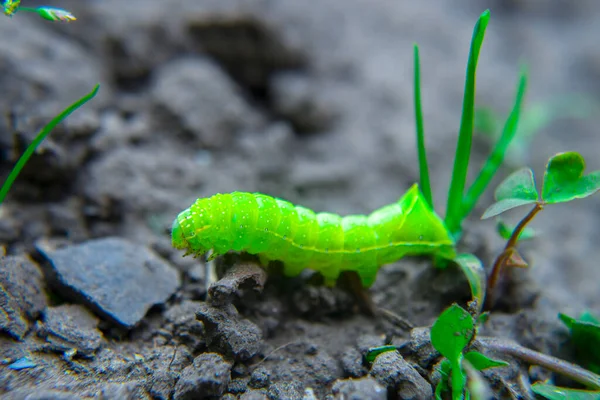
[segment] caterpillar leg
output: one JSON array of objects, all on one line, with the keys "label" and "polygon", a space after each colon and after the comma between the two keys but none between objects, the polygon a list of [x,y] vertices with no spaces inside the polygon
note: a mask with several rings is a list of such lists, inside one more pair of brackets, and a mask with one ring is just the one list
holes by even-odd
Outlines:
[{"label": "caterpillar leg", "polygon": [[331,271],[326,271],[328,270],[323,271],[319,271],[323,277],[324,279],[324,285],[328,287],[332,287],[335,286],[340,274],[339,270],[335,269],[337,270]]},{"label": "caterpillar leg", "polygon": [[270,261],[270,259],[263,253],[259,253],[258,256],[260,262],[263,267],[267,267],[269,265]]},{"label": "caterpillar leg", "polygon": [[292,277],[298,276],[305,268],[306,267],[302,264],[286,263],[284,265],[284,271],[283,271],[285,276]]},{"label": "caterpillar leg", "polygon": [[357,272],[360,278],[362,284],[364,288],[368,288],[373,285],[376,279],[378,268],[378,266],[371,266],[373,267],[368,267],[359,269]]}]

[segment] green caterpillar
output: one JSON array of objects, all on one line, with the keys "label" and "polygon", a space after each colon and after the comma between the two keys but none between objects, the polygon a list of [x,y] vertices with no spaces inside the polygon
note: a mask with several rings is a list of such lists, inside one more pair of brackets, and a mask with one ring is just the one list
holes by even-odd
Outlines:
[{"label": "green caterpillar", "polygon": [[186,249],[188,254],[202,255],[213,249],[213,257],[224,254],[231,250],[258,254],[263,262],[280,259],[284,264],[284,273],[288,276],[296,276],[306,267],[321,273],[329,284],[335,282],[341,271],[357,271],[364,287],[372,286],[380,266],[396,261],[406,255],[430,254],[452,259],[455,255],[454,242],[440,217],[432,210],[415,184],[398,202],[381,208],[368,215],[353,215],[342,217],[329,213],[316,213],[306,208],[266,195],[255,193],[236,192],[198,199],[192,206],[179,214],[172,225],[172,245],[178,249]]}]

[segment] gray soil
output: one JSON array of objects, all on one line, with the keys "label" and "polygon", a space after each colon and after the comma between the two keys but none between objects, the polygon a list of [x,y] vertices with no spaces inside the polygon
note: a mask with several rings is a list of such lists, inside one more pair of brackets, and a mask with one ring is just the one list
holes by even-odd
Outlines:
[{"label": "gray soil", "polygon": [[[169,231],[173,218],[197,198],[230,191],[262,192],[317,210],[342,214],[365,213],[396,200],[418,178],[412,99],[412,43],[420,44],[424,117],[436,204],[443,215],[460,114],[466,61],[473,25],[484,8],[491,8],[492,17],[481,55],[477,103],[505,112],[513,99],[520,61],[528,62],[531,74],[528,102],[544,101],[579,92],[600,102],[600,3],[596,0],[395,1],[325,0],[309,2],[294,0],[170,0],[56,0],[48,3],[71,10],[79,19],[71,24],[50,23],[23,13],[0,19],[0,110],[4,116],[0,129],[0,176],[3,180],[36,132],[63,107],[101,83],[100,94],[58,127],[33,156],[0,210],[0,242],[7,255],[0,259],[0,397],[8,399],[267,399],[431,399],[438,355],[430,346],[426,327],[451,303],[469,301],[469,288],[457,269],[435,270],[428,259],[405,259],[381,269],[370,294],[374,303],[403,319],[369,317],[348,289],[322,287],[317,276],[282,277],[275,267],[268,275],[243,257],[229,256],[217,261],[218,272],[234,265],[208,292],[204,264],[171,248]],[[550,207],[533,222],[541,235],[522,249],[532,268],[514,273],[515,281],[481,333],[511,339],[535,350],[573,360],[566,333],[556,313],[600,312],[597,272],[600,255],[600,202],[594,197],[571,204]],[[549,155],[570,149],[582,153],[592,169],[599,169],[598,112],[588,118],[558,120],[536,137],[524,161],[540,174]],[[495,398],[529,398],[528,383],[552,376],[547,372],[499,355],[512,365],[486,375]],[[467,224],[461,250],[476,253],[488,267],[503,245],[491,222],[477,219],[493,199],[489,190]],[[362,359],[368,348],[386,343],[397,345],[401,351],[383,354],[371,366]],[[472,164],[479,166],[489,152],[489,142],[479,135],[473,146]]]}]

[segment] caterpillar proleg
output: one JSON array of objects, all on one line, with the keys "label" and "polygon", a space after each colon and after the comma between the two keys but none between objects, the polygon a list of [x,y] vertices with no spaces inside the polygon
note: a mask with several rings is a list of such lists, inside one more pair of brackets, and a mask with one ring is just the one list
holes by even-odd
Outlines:
[{"label": "caterpillar proleg", "polygon": [[342,271],[357,271],[365,288],[372,285],[380,266],[393,262],[407,255],[429,254],[452,259],[455,255],[454,242],[443,221],[429,206],[415,183],[398,202],[381,208],[368,215],[351,215],[343,217],[329,213],[316,213],[306,208],[259,193],[233,192],[200,199],[178,215],[172,225],[172,245],[178,249],[186,249],[188,254],[201,255],[212,249],[214,258],[231,250],[258,254],[263,261],[278,260],[284,262],[284,274],[294,277],[306,268],[320,272],[328,283],[333,283]]}]

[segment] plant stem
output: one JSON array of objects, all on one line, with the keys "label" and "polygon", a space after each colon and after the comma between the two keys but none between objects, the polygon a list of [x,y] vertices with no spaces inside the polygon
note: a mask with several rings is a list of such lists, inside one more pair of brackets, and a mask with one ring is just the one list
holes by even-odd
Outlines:
[{"label": "plant stem", "polygon": [[487,337],[480,337],[476,340],[487,349],[507,354],[520,359],[530,364],[537,365],[563,375],[588,387],[596,390],[600,389],[600,376],[594,373],[569,362],[524,347],[510,340]]},{"label": "plant stem", "polygon": [[420,80],[420,67],[419,48],[415,43],[414,48],[414,95],[415,115],[416,131],[418,158],[420,175],[420,187],[425,199],[431,208],[434,209],[433,199],[430,181],[424,135],[424,128],[422,112]]},{"label": "plant stem", "polygon": [[69,115],[95,96],[99,89],[99,84],[97,84],[92,91],[69,106],[56,116],[45,126],[41,130],[19,159],[6,180],[0,189],[0,205],[3,202],[14,181],[36,149],[39,145],[53,129]]},{"label": "plant stem", "polygon": [[457,237],[460,232],[461,228],[461,217],[465,183],[467,175],[472,142],[474,119],[474,111],[476,84],[476,72],[479,55],[484,38],[490,15],[489,9],[480,15],[480,17],[474,28],[467,67],[461,120],[456,150],[453,170],[448,194],[448,198],[445,222],[450,232]]},{"label": "plant stem", "polygon": [[522,232],[529,222],[531,222],[537,213],[543,209],[544,203],[538,202],[530,212],[522,219],[514,230],[503,251],[497,258],[493,266],[492,271],[488,279],[488,301],[490,300],[491,296],[507,260],[509,259],[516,250],[516,245]]},{"label": "plant stem", "polygon": [[511,112],[505,123],[502,134],[478,175],[469,189],[468,189],[463,202],[462,214],[462,218],[466,218],[471,212],[479,199],[500,167],[503,162],[505,154],[517,131],[521,108],[527,84],[527,70],[523,67],[520,73],[519,81],[515,103]]}]

